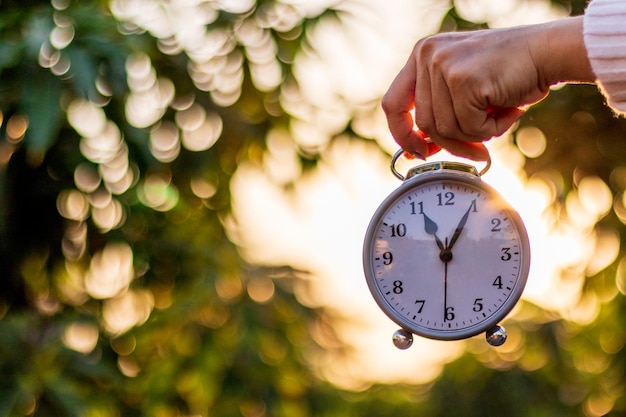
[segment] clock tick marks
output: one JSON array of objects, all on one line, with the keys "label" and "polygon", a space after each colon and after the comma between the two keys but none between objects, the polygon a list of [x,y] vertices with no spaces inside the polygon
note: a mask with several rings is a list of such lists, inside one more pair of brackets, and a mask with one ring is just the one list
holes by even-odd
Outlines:
[{"label": "clock tick marks", "polygon": [[[406,186],[402,192],[387,200],[371,223],[366,242],[369,250],[366,267],[366,277],[374,296],[383,310],[401,327],[417,335],[448,340],[465,338],[480,325],[495,321],[503,309],[507,309],[512,298],[518,299],[519,285],[525,281],[527,250],[523,228],[519,223],[516,213],[502,208],[492,196],[491,191],[483,190],[480,184],[476,187],[473,181],[457,181],[446,173],[447,177],[405,182]],[[422,269],[413,256],[406,256],[420,250],[423,244],[424,212],[430,214],[439,227],[436,235],[449,246],[450,235],[457,235],[458,224],[469,204],[471,212],[466,231],[458,241],[463,242],[471,234],[472,239],[486,244],[474,245],[489,254],[493,251],[499,252],[501,247],[506,247],[511,263],[497,263],[500,296],[495,290],[481,295],[463,294],[465,305],[458,301],[458,308],[444,317],[441,313],[441,282],[427,279],[413,280],[414,276],[430,275],[442,268],[441,258],[435,256],[443,249],[429,240],[426,249],[429,256],[434,254],[435,264],[430,265],[428,256],[420,260],[425,265]],[[459,255],[458,260],[450,270],[452,293],[456,294],[465,287],[453,279],[460,269],[465,269],[462,261],[469,258],[475,246],[459,244],[454,246]],[[412,297],[406,297],[411,292],[424,299],[426,307],[418,312]],[[474,299],[479,296],[486,297],[480,301],[483,311],[473,312]],[[398,224],[407,230],[406,239],[398,235]],[[494,222],[498,223],[497,235],[493,233]],[[502,256],[501,251],[495,258],[494,263]],[[465,275],[476,271],[463,270]],[[508,272],[510,281],[504,280]],[[493,289],[490,281],[487,288]],[[405,296],[397,294],[404,292]]]}]

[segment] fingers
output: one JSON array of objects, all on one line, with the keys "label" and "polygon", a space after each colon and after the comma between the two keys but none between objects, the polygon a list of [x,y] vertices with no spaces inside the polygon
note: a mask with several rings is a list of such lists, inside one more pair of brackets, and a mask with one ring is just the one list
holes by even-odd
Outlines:
[{"label": "fingers", "polygon": [[416,153],[426,158],[429,154],[429,148],[424,137],[415,130],[415,125],[413,117],[411,113],[414,108],[414,101],[416,73],[416,67],[415,62],[411,57],[393,81],[388,91],[383,98],[381,104],[386,115],[389,129],[396,142],[406,151],[410,153]]},{"label": "fingers", "polygon": [[477,142],[466,142],[454,139],[443,139],[437,144],[439,145],[451,154],[476,161],[486,161],[490,159],[489,152],[483,143]]},{"label": "fingers", "polygon": [[488,112],[484,111],[481,117],[485,118],[485,124],[489,124],[488,131],[494,133],[484,138],[469,136],[469,139],[465,140],[445,136],[437,135],[432,139],[434,144],[445,149],[452,154],[470,159],[476,161],[485,161],[489,159],[489,152],[482,142],[484,142],[492,138],[503,134],[524,114],[524,110],[517,108],[503,108]]},{"label": "fingers", "polygon": [[[394,138],[405,151],[427,157],[443,148],[454,154],[476,160],[488,159],[488,152],[481,143],[506,132],[525,112],[514,106],[533,103],[543,98],[548,92],[537,88],[537,80],[527,74],[537,74],[528,65],[505,72],[495,69],[485,62],[504,62],[521,55],[511,49],[507,42],[483,58],[484,32],[475,34],[443,34],[421,40],[415,46],[410,57],[393,82],[382,101],[382,106],[387,118],[389,128]],[[423,139],[429,136],[434,144],[429,144]]]},{"label": "fingers", "polygon": [[[457,155],[477,160],[487,160],[488,154],[484,147],[465,144],[459,141],[478,142],[490,139],[492,135],[479,136],[465,133],[460,123],[475,124],[477,120],[482,124],[488,118],[483,108],[481,114],[477,111],[460,119],[458,112],[463,111],[466,115],[468,110],[461,110],[459,104],[455,102],[446,81],[439,71],[432,71],[435,75],[431,77],[432,66],[427,65],[431,60],[428,54],[428,47],[422,43],[418,43],[405,65],[394,80],[382,101],[382,106],[385,113],[391,134],[401,147],[410,154],[417,154],[425,158],[439,151],[442,147]],[[424,141],[429,135],[432,143]],[[415,119],[411,113],[415,110]],[[416,121],[421,131],[416,128]]]},{"label": "fingers", "polygon": [[442,148],[437,144],[433,142],[429,142],[431,143],[428,143],[428,152],[427,156],[430,156],[435,154],[439,152]]},{"label": "fingers", "polygon": [[473,142],[483,142],[503,133],[506,129],[500,130],[510,118],[508,113],[501,113],[505,117],[495,118],[493,109],[487,102],[486,98],[475,93],[475,88],[476,81],[470,78],[458,80],[453,77],[444,78],[444,72],[440,70],[430,71],[430,78],[417,85],[425,87],[419,88],[415,95],[416,119],[417,124],[436,142],[452,138],[460,141]]},{"label": "fingers", "polygon": [[[428,142],[427,140],[427,152],[425,155],[419,154],[413,152],[405,151],[404,155],[407,159],[411,159],[416,158],[424,160],[428,157],[433,155],[437,153],[442,149],[440,146],[433,142]],[[424,138],[428,137],[423,135],[422,137]],[[418,129],[418,133],[419,135],[419,131]]]},{"label": "fingers", "polygon": [[416,124],[436,142],[443,138],[453,138],[465,141],[479,142],[488,139],[492,136],[479,131],[481,126],[486,118],[485,110],[486,104],[481,103],[482,96],[478,95],[479,99],[475,100],[476,76],[475,71],[470,71],[471,63],[466,63],[465,52],[454,49],[464,35],[454,34],[428,38],[417,43],[413,53],[416,62],[415,109]]},{"label": "fingers", "polygon": [[429,156],[429,148],[424,136],[420,135],[413,127],[414,125],[413,118],[409,112],[397,112],[394,114],[388,116],[388,126],[396,142],[406,151],[420,155],[423,158]]},{"label": "fingers", "polygon": [[487,148],[481,143],[465,142],[449,138],[441,138],[438,143],[433,142],[426,133],[418,129],[417,131],[428,143],[428,152],[427,157],[435,154],[444,148],[452,154],[477,161],[487,161],[490,157]]},{"label": "fingers", "polygon": [[517,107],[511,107],[507,108],[502,108],[493,110],[491,114],[491,118],[495,125],[494,129],[495,133],[494,136],[501,136],[515,123],[525,114],[525,110]]},{"label": "fingers", "polygon": [[462,124],[467,123],[465,119],[474,122],[474,116],[467,116],[468,110],[459,105],[459,100],[454,100],[450,87],[440,71],[436,70],[429,73],[429,79],[423,80],[421,85],[431,84],[428,87],[420,89],[416,96],[416,117],[421,128],[430,134],[431,138],[436,142],[443,138],[455,138],[461,140],[479,141],[484,138],[477,138],[472,135],[466,134],[463,130]]}]

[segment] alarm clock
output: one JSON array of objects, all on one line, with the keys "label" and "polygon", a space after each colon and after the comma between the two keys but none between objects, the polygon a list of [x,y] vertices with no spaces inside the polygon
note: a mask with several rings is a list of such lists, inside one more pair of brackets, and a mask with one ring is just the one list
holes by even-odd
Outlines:
[{"label": "alarm clock", "polygon": [[506,330],[499,324],[518,302],[527,281],[530,263],[530,247],[526,229],[518,213],[490,186],[480,178],[489,169],[490,163],[480,172],[473,166],[458,162],[428,162],[410,169],[405,177],[400,174],[394,165],[404,152],[400,150],[392,157],[391,170],[403,182],[380,205],[373,215],[366,232],[363,249],[363,264],[366,281],[374,299],[382,311],[401,328],[393,336],[394,345],[402,350],[410,347],[413,341],[413,334],[437,340],[461,340],[485,332],[488,343],[497,347],[506,341]]}]

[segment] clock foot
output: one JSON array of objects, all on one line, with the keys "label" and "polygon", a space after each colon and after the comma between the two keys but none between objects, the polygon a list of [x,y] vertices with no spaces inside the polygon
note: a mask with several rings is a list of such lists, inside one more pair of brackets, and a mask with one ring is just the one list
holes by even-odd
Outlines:
[{"label": "clock foot", "polygon": [[405,329],[398,329],[393,335],[392,339],[395,346],[399,349],[403,350],[407,349],[412,346],[413,340],[413,335]]},{"label": "clock foot", "polygon": [[489,344],[496,347],[501,345],[505,343],[507,336],[505,328],[499,325],[497,325],[492,328],[486,332],[486,339]]}]

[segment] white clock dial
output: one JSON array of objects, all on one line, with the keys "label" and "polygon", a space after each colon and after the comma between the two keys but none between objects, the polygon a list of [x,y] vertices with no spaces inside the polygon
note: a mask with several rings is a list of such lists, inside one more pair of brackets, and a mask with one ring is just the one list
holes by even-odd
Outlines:
[{"label": "white clock dial", "polygon": [[414,333],[431,338],[447,340],[469,337],[495,326],[512,308],[518,300],[524,288],[529,264],[528,242],[524,227],[518,215],[489,187],[476,178],[464,174],[448,175],[441,173],[432,176],[428,173],[407,181],[381,205],[370,224],[364,249],[364,264],[369,286],[377,302],[386,314],[404,328]]}]

